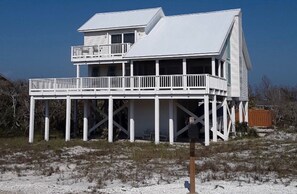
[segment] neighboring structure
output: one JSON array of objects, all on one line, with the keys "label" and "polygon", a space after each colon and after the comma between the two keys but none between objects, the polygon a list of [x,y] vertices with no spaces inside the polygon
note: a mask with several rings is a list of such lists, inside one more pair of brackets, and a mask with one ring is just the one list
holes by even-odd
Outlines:
[{"label": "neighboring structure", "polygon": [[12,80],[10,80],[2,74],[0,72],[0,96],[2,92],[3,94],[3,89],[7,89],[7,87],[9,87],[13,86],[13,83],[10,81]]},{"label": "neighboring structure", "polygon": [[[172,16],[165,16],[161,8],[96,14],[77,30],[84,34],[84,45],[71,47],[71,60],[77,68],[77,75],[73,78],[62,78],[30,79],[30,97],[31,95],[29,142],[33,142],[34,130],[34,108],[36,100],[45,100],[45,140],[49,140],[49,133],[48,100],[66,99],[66,127],[65,140],[70,141],[71,103],[77,100],[84,100],[83,135],[83,140],[87,142],[89,134],[104,123],[108,121],[108,141],[113,142],[114,126],[129,137],[131,142],[140,137],[153,136],[156,144],[163,138],[168,139],[171,144],[180,137],[186,137],[188,126],[186,120],[190,116],[195,118],[195,122],[199,127],[204,138],[205,145],[209,145],[210,139],[217,141],[218,137],[224,140],[228,140],[230,131],[235,133],[235,106],[239,106],[240,122],[248,121],[248,70],[252,67],[242,29],[242,15],[240,9]],[[87,64],[89,77],[80,77],[80,68],[80,67]],[[98,102],[105,103],[107,111],[98,110],[97,106]],[[127,112],[127,117],[118,115]],[[91,126],[90,118],[93,122]]]}]

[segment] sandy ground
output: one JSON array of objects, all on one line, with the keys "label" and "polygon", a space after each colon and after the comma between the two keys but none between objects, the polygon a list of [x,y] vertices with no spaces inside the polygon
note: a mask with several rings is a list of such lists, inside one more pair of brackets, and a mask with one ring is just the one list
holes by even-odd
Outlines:
[{"label": "sandy ground", "polygon": [[[269,183],[259,184],[250,184],[235,182],[217,181],[213,181],[204,183],[200,183],[197,179],[196,188],[196,192],[206,194],[238,194],[238,193],[243,194],[252,194],[256,193],[267,194],[279,194],[283,193],[290,194],[297,194],[297,182],[287,186],[280,184]],[[134,194],[162,194],[166,193],[183,194],[190,192],[185,186],[186,179],[181,179],[171,184],[149,186],[141,188],[131,188],[120,187],[117,185],[114,187],[107,188],[101,191],[108,192],[106,193],[121,194],[125,193]]]},{"label": "sandy ground", "polygon": [[[256,193],[267,194],[297,194],[297,182],[293,182],[289,185],[278,184],[272,183],[254,183],[250,184],[242,182],[234,181],[230,182],[224,181],[213,181],[202,183],[198,180],[196,180],[196,192],[206,194],[218,194],[216,193],[225,194],[252,194]],[[24,194],[57,193],[89,193],[93,191],[89,189],[88,190],[88,186],[82,182],[78,184],[75,183],[62,185],[57,185],[53,184],[49,181],[43,180],[37,180],[29,179],[25,180],[21,179],[17,181],[12,180],[2,181],[0,184],[0,194]],[[170,184],[152,185],[143,187],[135,188],[131,187],[131,186],[115,182],[108,185],[105,189],[101,189],[96,192],[99,193],[122,194],[162,194],[166,193],[183,194],[190,192],[187,188],[189,188],[188,179],[184,178]]]},{"label": "sandy ground", "polygon": [[[45,194],[80,193],[91,193],[95,191],[91,189],[93,184],[83,179],[75,181],[71,180],[66,180],[56,181],[62,178],[57,175],[48,177],[31,175],[32,176],[23,176],[19,177],[12,173],[5,173],[0,180],[0,194]],[[267,194],[297,194],[297,182],[293,181],[288,184],[284,184],[280,181],[276,182],[269,182],[263,183],[257,182],[249,183],[241,181],[213,181],[201,183],[200,180],[196,179],[196,190],[198,193],[209,194],[218,194],[216,193],[225,194],[252,194],[256,193]],[[135,188],[128,184],[124,184],[118,181],[109,182],[105,188],[97,190],[96,193],[111,194],[162,194],[167,193],[184,194],[189,192],[189,179],[186,177],[173,182],[169,184],[152,184],[148,186]]]},{"label": "sandy ground", "polygon": [[[116,178],[112,180],[104,178],[106,180],[106,184],[98,189],[96,181],[90,181],[84,176],[76,176],[76,171],[75,164],[67,163],[51,163],[54,169],[58,167],[60,170],[48,176],[40,174],[35,168],[30,168],[21,173],[11,170],[0,173],[0,194],[55,194],[86,193],[115,194],[162,194],[167,193],[184,194],[189,192],[189,179],[184,174],[179,176],[177,179],[171,179],[168,183],[165,181],[161,182],[159,181],[160,177],[154,175],[148,180],[144,186],[142,183],[135,185],[143,185],[141,186],[132,187],[131,183],[123,183]],[[267,183],[264,178],[262,181],[252,181],[246,178],[230,181],[225,181],[216,179],[208,182],[201,182],[202,179],[196,179],[196,191],[200,194],[240,194],[252,194],[256,193],[267,194],[297,194],[297,183],[296,178],[285,180],[288,178],[281,180],[274,177],[272,172],[271,175],[265,175],[267,176],[271,176]],[[78,146],[67,148],[63,148],[62,151],[71,156],[78,156],[82,154],[89,154],[97,150]],[[288,139],[295,142],[297,135],[285,134],[281,133],[273,134],[273,139]],[[249,156],[249,150],[238,153],[236,154],[242,158],[245,158]],[[292,149],[286,152],[289,154],[291,153],[296,154],[296,146]],[[13,153],[7,158],[17,155],[21,155],[25,153]],[[280,149],[280,152],[283,151],[283,147],[275,148],[276,149]],[[119,166],[123,167],[123,163],[118,163]],[[117,158],[123,158],[122,155],[118,155]],[[111,170],[108,175],[115,172]],[[174,167],[171,171],[177,171]],[[9,165],[5,166],[8,170]],[[103,161],[104,157],[99,159]],[[19,166],[24,165],[22,162]],[[114,166],[110,166],[110,168],[114,168]],[[171,169],[163,169],[167,170]]]}]

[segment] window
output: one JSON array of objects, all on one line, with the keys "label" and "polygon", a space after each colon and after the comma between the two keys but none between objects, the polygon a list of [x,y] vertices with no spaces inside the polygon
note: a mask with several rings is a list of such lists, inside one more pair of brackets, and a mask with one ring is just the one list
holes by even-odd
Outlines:
[{"label": "window", "polygon": [[115,55],[123,55],[121,54],[126,53],[128,48],[127,45],[121,45],[124,43],[129,43],[133,44],[135,41],[135,37],[134,33],[122,33],[120,34],[112,34],[111,37],[111,44],[114,44],[112,45],[111,46],[111,53]]},{"label": "window", "polygon": [[111,44],[123,43],[122,42],[122,34],[114,34],[116,35],[111,35]]},{"label": "window", "polygon": [[133,33],[124,33],[122,34],[112,34],[111,37],[111,44],[116,44],[127,43],[131,43],[131,44],[135,43],[135,34]]},{"label": "window", "polygon": [[134,33],[126,33],[128,34],[124,34],[124,42],[122,43],[129,43],[133,44],[135,41],[135,37]]}]

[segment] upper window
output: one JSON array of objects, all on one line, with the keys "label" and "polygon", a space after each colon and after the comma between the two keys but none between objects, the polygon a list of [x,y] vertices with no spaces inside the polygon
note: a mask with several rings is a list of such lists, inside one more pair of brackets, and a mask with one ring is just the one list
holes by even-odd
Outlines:
[{"label": "upper window", "polygon": [[135,41],[135,37],[134,33],[126,33],[128,34],[124,34],[124,42],[122,43],[129,43],[133,44]]},{"label": "upper window", "polygon": [[121,34],[115,34],[111,35],[111,44],[124,43],[129,43],[133,44],[135,41],[135,34],[133,33],[125,33]]}]

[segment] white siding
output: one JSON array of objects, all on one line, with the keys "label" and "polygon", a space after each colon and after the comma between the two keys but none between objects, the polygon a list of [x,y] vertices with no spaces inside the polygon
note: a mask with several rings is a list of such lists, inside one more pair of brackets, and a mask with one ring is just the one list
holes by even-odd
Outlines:
[{"label": "white siding", "polygon": [[231,33],[230,40],[231,61],[231,96],[234,97],[239,97],[240,95],[240,48],[239,23],[239,17],[237,16],[236,15],[235,20]]},{"label": "white siding", "polygon": [[92,32],[84,33],[84,45],[86,46],[99,45],[110,44],[110,37],[108,37],[112,34],[129,33],[134,33],[136,30],[135,38],[136,36],[136,41],[145,36],[145,33],[144,28],[140,28],[142,29],[133,30],[135,29],[123,30],[104,31],[100,32]]},{"label": "white siding", "polygon": [[103,44],[108,44],[108,39],[107,32],[87,32],[89,33],[84,33],[84,45],[87,46]]},{"label": "white siding", "polygon": [[143,29],[137,29],[136,41],[144,37],[145,36],[146,36],[145,30]]},{"label": "white siding", "polygon": [[[246,64],[244,57],[243,58],[242,56],[241,71],[241,79],[240,92],[241,90],[240,95],[240,100],[244,101],[248,100],[248,72]],[[241,55],[243,56],[243,54]]]}]

